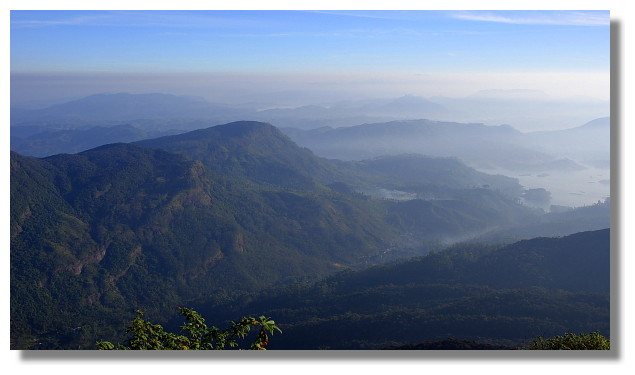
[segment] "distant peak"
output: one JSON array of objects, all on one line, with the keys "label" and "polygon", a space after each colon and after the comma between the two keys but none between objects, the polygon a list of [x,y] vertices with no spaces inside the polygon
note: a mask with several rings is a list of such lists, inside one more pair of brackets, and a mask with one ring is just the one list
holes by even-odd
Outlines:
[{"label": "distant peak", "polygon": [[237,121],[222,125],[218,125],[213,128],[221,132],[226,135],[238,135],[250,132],[261,130],[269,130],[276,129],[274,126],[268,123],[256,121]]},{"label": "distant peak", "polygon": [[164,93],[136,93],[119,92],[115,93],[99,93],[91,95],[71,101],[72,102],[92,101],[115,100],[128,100],[132,99],[139,100],[163,100],[198,101],[205,101],[203,98],[195,96],[166,94]]},{"label": "distant peak", "polygon": [[610,117],[602,117],[588,122],[580,127],[589,128],[595,128],[606,127],[610,126]]}]

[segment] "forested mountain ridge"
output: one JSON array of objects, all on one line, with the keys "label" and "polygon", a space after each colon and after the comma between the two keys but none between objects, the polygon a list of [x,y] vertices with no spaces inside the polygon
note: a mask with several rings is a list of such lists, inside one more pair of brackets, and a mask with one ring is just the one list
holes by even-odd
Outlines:
[{"label": "forested mountain ridge", "polygon": [[114,144],[75,155],[60,155],[42,159],[27,158],[11,153],[11,248],[12,330],[22,346],[30,335],[50,334],[51,329],[69,328],[66,316],[76,316],[75,323],[92,326],[91,319],[100,313],[112,319],[136,307],[166,312],[166,308],[195,297],[200,298],[220,291],[257,289],[295,277],[314,277],[332,272],[342,263],[356,262],[359,257],[379,251],[394,234],[368,202],[332,193],[320,196],[275,190],[251,189],[237,182],[215,175],[201,163],[176,154],[124,144]]},{"label": "forested mountain ridge", "polygon": [[[299,279],[313,280],[345,268],[357,268],[428,252],[462,236],[473,236],[497,226],[516,224],[540,214],[515,201],[520,185],[513,179],[476,173],[455,160],[410,156],[351,163],[322,159],[296,145],[272,125],[253,122],[240,122],[150,141],[147,146],[139,144],[111,144],[73,155],[63,154],[40,159],[11,153],[11,313],[12,348],[89,348],[102,334],[108,336],[129,319],[128,311],[139,308],[167,319],[175,313],[173,306],[191,301],[220,301],[239,291],[251,291],[294,282]],[[375,185],[419,195],[406,200],[373,198],[356,190]],[[407,178],[397,179],[389,172],[398,164],[410,171]]]},{"label": "forested mountain ridge", "polygon": [[519,242],[506,246],[486,246],[475,244],[458,245],[451,249],[400,263],[356,271],[346,271],[314,284],[289,286],[263,295],[245,295],[227,304],[197,306],[199,310],[222,317],[240,311],[251,313],[257,311],[276,316],[285,332],[271,347],[282,349],[376,349],[428,341],[469,340],[492,346],[522,347],[537,336],[547,337],[568,332],[589,332],[597,330],[609,336],[610,256],[610,231],[606,230],[579,233],[561,238],[538,238]]},{"label": "forested mountain ridge", "polygon": [[[315,192],[335,190],[345,195],[362,193],[371,197],[382,199],[388,225],[398,228],[417,240],[426,242],[447,241],[459,235],[466,238],[501,225],[511,226],[522,223],[539,213],[519,203],[523,189],[516,179],[500,175],[491,175],[476,171],[454,158],[427,157],[420,155],[394,155],[356,162],[326,159],[316,156],[310,150],[298,146],[280,130],[271,124],[253,121],[240,121],[181,134],[141,141],[134,144],[180,153],[202,162],[211,169],[225,176],[266,187]],[[406,194],[407,199],[394,198]]]},{"label": "forested mountain ridge", "polygon": [[234,178],[248,178],[256,182],[297,189],[310,189],[315,187],[316,180],[335,173],[329,164],[314,156],[311,151],[298,146],[275,127],[266,123],[251,121],[240,121],[223,125],[219,125],[182,134],[141,141],[135,143],[147,147],[159,148],[169,151],[185,154],[193,159],[200,160],[210,168]]},{"label": "forested mountain ridge", "polygon": [[433,157],[416,154],[398,154],[357,161],[349,162],[359,174],[363,175],[366,179],[389,188],[410,190],[414,191],[419,190],[425,197],[425,191],[434,196],[433,190],[439,196],[443,196],[442,191],[448,193],[453,190],[460,189],[486,188],[499,192],[510,198],[519,198],[523,192],[523,188],[516,179],[500,175],[486,174],[469,167],[456,158],[446,157]]},{"label": "forested mountain ridge", "polygon": [[200,160],[211,169],[236,178],[248,178],[253,182],[288,188],[305,189],[315,188],[317,184],[327,185],[342,182],[357,189],[377,185],[395,189],[417,187],[423,190],[431,187],[448,190],[487,186],[506,193],[514,199],[522,194],[522,188],[515,179],[485,174],[468,167],[456,159],[427,157],[420,155],[404,155],[388,156],[357,162],[344,162],[317,157],[311,150],[299,146],[280,130],[271,124],[253,121],[240,121],[181,134],[134,142],[141,146],[158,148],[187,155],[192,159]]}]

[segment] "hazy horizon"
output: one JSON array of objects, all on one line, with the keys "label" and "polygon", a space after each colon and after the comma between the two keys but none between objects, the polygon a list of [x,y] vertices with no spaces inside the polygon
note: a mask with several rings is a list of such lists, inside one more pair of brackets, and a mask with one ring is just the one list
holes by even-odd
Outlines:
[{"label": "hazy horizon", "polygon": [[[522,132],[563,130],[577,127],[599,118],[610,117],[610,102],[582,96],[575,96],[559,98],[547,95],[544,91],[520,89],[498,89],[480,90],[464,96],[422,96],[406,92],[382,90],[383,95],[366,92],[353,93],[340,90],[290,88],[271,92],[252,90],[235,84],[221,83],[227,87],[222,96],[205,96],[205,88],[182,87],[177,90],[169,90],[154,83],[147,86],[137,84],[136,80],[149,81],[138,76],[121,78],[121,82],[99,79],[105,84],[92,86],[86,82],[92,78],[83,77],[55,76],[47,80],[54,87],[57,80],[62,87],[57,87],[48,95],[43,95],[40,85],[42,76],[32,79],[24,76],[12,77],[12,86],[23,86],[12,90],[11,107],[38,110],[96,95],[111,94],[129,94],[134,95],[161,94],[201,99],[211,104],[244,109],[248,111],[260,111],[272,109],[301,109],[306,106],[317,106],[327,109],[334,108],[332,127],[359,125],[368,121],[355,122],[344,125],[337,121],[338,117],[346,116],[341,110],[347,107],[357,113],[370,103],[409,102],[402,115],[393,114],[383,119],[423,119],[493,125],[509,125]],[[424,103],[439,106],[440,111],[427,111]],[[266,116],[257,120],[270,121]],[[424,106],[417,110],[418,101]],[[273,123],[283,127],[288,125]],[[39,92],[39,96],[30,91]]]},{"label": "hazy horizon", "polygon": [[103,92],[158,93],[198,96],[212,102],[234,104],[261,103],[265,106],[296,106],[405,96],[463,98],[494,90],[537,92],[542,102],[558,104],[564,102],[608,102],[610,98],[610,33],[609,11],[120,11],[11,11],[11,103],[16,104],[31,102],[59,102]]}]

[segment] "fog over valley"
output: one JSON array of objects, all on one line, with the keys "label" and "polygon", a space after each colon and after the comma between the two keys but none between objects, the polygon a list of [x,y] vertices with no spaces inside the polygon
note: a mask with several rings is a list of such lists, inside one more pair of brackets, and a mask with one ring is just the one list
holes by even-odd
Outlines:
[{"label": "fog over valley", "polygon": [[[510,124],[440,121],[454,112],[463,113],[463,118],[476,110],[468,98],[457,100],[454,104],[410,95],[389,99],[338,102],[328,107],[321,105],[262,109],[253,104],[233,105],[209,102],[201,98],[163,94],[98,94],[38,109],[28,109],[17,105],[12,108],[12,149],[26,155],[41,156],[81,151],[107,143],[126,142],[189,131],[208,126],[247,119],[268,122],[279,128],[294,141],[322,157],[346,160],[363,160],[381,156],[413,153],[431,156],[454,157],[481,171],[509,176],[519,179],[526,188],[545,188],[551,192],[553,204],[577,207],[595,203],[609,196],[610,184],[610,122],[608,117],[592,117],[608,113],[608,104],[598,105],[594,112],[587,115],[588,121],[567,127],[558,121],[567,113],[572,113],[566,124],[584,115],[573,109],[585,107],[582,102],[572,109],[570,101],[558,106],[558,101],[536,102],[539,93],[523,90],[509,92],[510,99],[505,98],[506,90],[482,93],[491,112],[522,118],[530,108],[548,119],[537,120],[539,129],[547,124],[557,130],[521,131]],[[546,108],[542,111],[534,110],[539,104]],[[466,110],[456,109],[465,104]]]}]

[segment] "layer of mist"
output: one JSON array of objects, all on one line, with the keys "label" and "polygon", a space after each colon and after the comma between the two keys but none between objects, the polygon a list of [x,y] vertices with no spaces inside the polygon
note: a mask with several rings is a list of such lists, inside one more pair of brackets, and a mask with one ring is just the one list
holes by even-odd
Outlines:
[{"label": "layer of mist", "polygon": [[[22,124],[28,122],[53,122],[63,120],[104,121],[116,121],[146,119],[207,119],[220,124],[232,121],[248,120],[269,121],[280,127],[311,129],[327,126],[335,127],[359,125],[364,123],[414,119],[425,119],[441,121],[476,122],[492,125],[506,124],[522,131],[558,130],[574,127],[597,118],[608,116],[610,110],[608,101],[581,97],[562,99],[549,97],[542,93],[529,90],[492,90],[465,97],[424,97],[413,95],[395,97],[349,100],[325,99],[306,102],[311,96],[304,93],[291,93],[289,97],[304,98],[305,104],[288,104],[284,97],[276,99],[277,95],[268,93],[257,99],[238,103],[210,102],[201,97],[160,94],[135,94],[115,93],[94,95],[72,99],[53,99],[37,101],[16,100],[12,102],[11,125]],[[110,107],[116,104],[118,111],[101,111],[101,105]]]},{"label": "layer of mist", "polygon": [[[63,102],[37,103],[32,102],[14,105],[11,112],[11,149],[25,155],[42,157],[62,153],[75,153],[112,142],[130,142],[188,131],[245,119],[269,122],[284,131],[291,139],[322,157],[346,160],[363,160],[385,155],[412,153],[433,156],[458,158],[469,166],[488,173],[497,173],[517,178],[526,189],[547,189],[552,200],[537,205],[548,210],[550,205],[580,207],[606,198],[610,191],[610,120],[608,115],[608,102],[583,98],[556,100],[539,91],[531,90],[486,90],[464,98],[404,96],[390,99],[353,100],[300,106],[285,106],[274,101],[233,104],[211,103],[199,97],[158,94],[100,94]],[[381,187],[367,194],[399,200],[411,199],[413,194]],[[533,128],[538,131],[520,131]]]},{"label": "layer of mist", "polygon": [[574,207],[580,207],[593,204],[610,197],[610,168],[596,168],[588,166],[583,170],[533,174],[519,173],[512,171],[497,171],[511,177],[517,178],[521,184],[528,189],[537,188],[546,188],[551,194],[551,205]]}]

